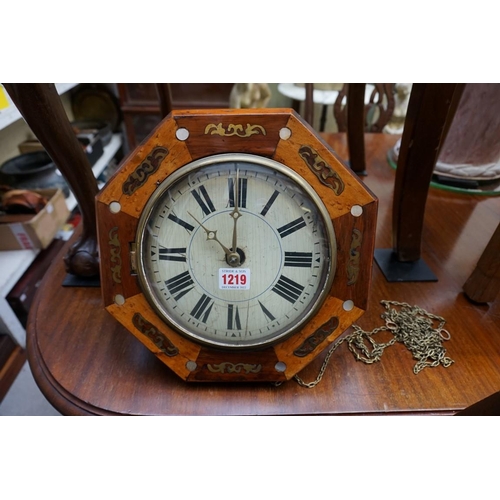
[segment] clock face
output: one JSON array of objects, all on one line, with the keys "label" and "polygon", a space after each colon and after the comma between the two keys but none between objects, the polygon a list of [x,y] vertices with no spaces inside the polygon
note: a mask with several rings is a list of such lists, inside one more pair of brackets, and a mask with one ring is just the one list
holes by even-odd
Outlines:
[{"label": "clock face", "polygon": [[289,168],[273,160],[248,154],[221,154],[198,160],[182,167],[160,184],[148,202],[138,225],[137,240],[138,275],[141,288],[146,298],[164,321],[189,338],[216,347],[235,349],[268,346],[300,328],[319,308],[330,288],[335,273],[336,251],[335,236],[328,212],[315,192],[302,178]]}]

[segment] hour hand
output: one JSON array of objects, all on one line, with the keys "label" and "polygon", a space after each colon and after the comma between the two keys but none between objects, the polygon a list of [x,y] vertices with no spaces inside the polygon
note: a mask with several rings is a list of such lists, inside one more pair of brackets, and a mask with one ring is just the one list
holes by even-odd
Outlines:
[{"label": "hour hand", "polygon": [[212,240],[217,242],[222,248],[227,256],[230,256],[232,253],[229,249],[220,242],[217,237],[217,230],[213,231],[208,229],[189,212],[187,213],[199,224],[201,228],[205,231],[207,240],[208,241]]}]

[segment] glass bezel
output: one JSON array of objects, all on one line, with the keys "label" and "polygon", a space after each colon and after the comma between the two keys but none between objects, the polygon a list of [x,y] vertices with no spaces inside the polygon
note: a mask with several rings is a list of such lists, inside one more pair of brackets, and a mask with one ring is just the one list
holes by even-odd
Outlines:
[{"label": "glass bezel", "polygon": [[[335,275],[337,256],[337,249],[334,229],[329,213],[321,199],[314,189],[305,179],[292,169],[272,159],[246,153],[225,153],[210,156],[193,161],[181,167],[159,184],[147,202],[138,223],[136,236],[137,270],[140,287],[147,301],[163,321],[188,338],[198,343],[215,348],[235,350],[264,348],[281,341],[298,330],[318,311],[329,292]],[[262,166],[275,170],[286,177],[299,186],[317,209],[323,223],[326,233],[329,252],[329,261],[327,267],[327,275],[321,287],[316,293],[316,298],[307,310],[302,314],[297,322],[271,334],[267,337],[256,339],[237,340],[233,343],[226,340],[216,340],[204,337],[196,332],[191,331],[165,310],[162,304],[158,299],[148,276],[148,272],[145,267],[145,255],[144,247],[148,222],[158,202],[169,189],[186,177],[203,168],[219,163],[239,162]]]}]

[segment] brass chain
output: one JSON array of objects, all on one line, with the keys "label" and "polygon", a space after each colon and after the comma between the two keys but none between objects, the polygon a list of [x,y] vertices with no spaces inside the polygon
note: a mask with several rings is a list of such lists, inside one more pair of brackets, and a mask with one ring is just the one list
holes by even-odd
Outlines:
[{"label": "brass chain", "polygon": [[[370,364],[380,361],[382,354],[386,348],[398,342],[403,343],[410,351],[417,362],[412,370],[416,375],[427,366],[435,367],[441,364],[445,367],[449,367],[454,361],[445,355],[447,350],[442,346],[442,341],[450,340],[451,335],[444,327],[446,321],[442,317],[432,314],[417,306],[412,306],[406,303],[384,300],[380,302],[387,309],[380,317],[385,320],[385,325],[376,328],[369,332],[362,330],[358,325],[353,325],[353,333],[339,339],[329,350],[315,380],[311,382],[305,382],[297,375],[293,376],[298,384],[307,388],[314,388],[322,379],[331,357],[336,350],[342,343],[347,342],[350,350],[358,361]],[[383,343],[376,342],[373,336],[382,331],[388,331],[392,333],[393,337],[389,342]],[[435,322],[439,322],[436,328]],[[371,344],[371,348],[366,344]]]}]

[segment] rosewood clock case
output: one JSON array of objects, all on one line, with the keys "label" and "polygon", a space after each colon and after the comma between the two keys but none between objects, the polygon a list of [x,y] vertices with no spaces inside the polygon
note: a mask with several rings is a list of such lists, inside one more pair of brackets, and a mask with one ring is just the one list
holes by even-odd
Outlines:
[{"label": "rosewood clock case", "polygon": [[[377,209],[377,200],[350,170],[302,119],[294,111],[286,109],[226,110],[173,111],[123,163],[120,169],[97,196],[97,216],[101,271],[101,285],[105,309],[133,335],[183,380],[204,382],[285,381],[291,378],[320,354],[362,315],[366,308],[371,277]],[[261,346],[226,348],[199,341],[159,314],[138,277],[138,254],[137,247],[139,223],[149,201],[164,182],[185,166],[202,159],[225,154],[243,154],[270,160],[290,168],[320,199],[334,232],[331,242],[334,261],[331,279],[327,280],[328,289],[321,295],[321,301],[300,328]]]}]

